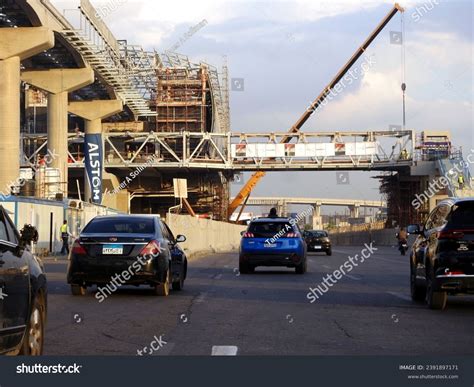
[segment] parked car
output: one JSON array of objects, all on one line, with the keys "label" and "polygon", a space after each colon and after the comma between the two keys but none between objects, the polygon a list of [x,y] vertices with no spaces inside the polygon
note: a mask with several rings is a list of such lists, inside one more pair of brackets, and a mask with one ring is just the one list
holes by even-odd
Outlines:
[{"label": "parked car", "polygon": [[252,221],[248,226],[247,231],[243,232],[240,246],[239,263],[239,267],[240,273],[245,274],[253,272],[256,267],[261,266],[282,266],[295,268],[296,273],[303,274],[307,271],[306,244],[303,239],[301,232],[296,224],[286,218],[260,218]]},{"label": "parked car", "polygon": [[474,197],[464,199],[448,199],[439,203],[429,216],[424,225],[411,225],[407,228],[409,233],[418,235],[412,249],[410,260],[411,295],[414,300],[421,301],[425,299],[431,309],[444,309],[447,301],[447,295],[453,295],[461,293],[474,293]]},{"label": "parked car", "polygon": [[41,355],[43,351],[44,335],[47,311],[47,282],[42,263],[29,250],[20,240],[20,235],[4,208],[0,205],[0,354],[17,355]]},{"label": "parked car", "polygon": [[311,230],[303,232],[307,246],[307,250],[310,251],[325,252],[328,256],[332,255],[332,246],[331,241],[327,232],[323,230]]},{"label": "parked car", "polygon": [[95,285],[99,287],[109,285],[114,277],[119,276],[124,285],[148,285],[152,287],[156,295],[167,296],[171,286],[173,290],[182,290],[187,274],[187,258],[184,252],[178,244],[186,240],[185,236],[179,235],[175,238],[168,226],[157,216],[135,215],[117,215],[113,216],[100,216],[91,220],[85,227],[71,249],[67,274],[67,281],[71,286],[72,295],[85,295],[87,287]]}]

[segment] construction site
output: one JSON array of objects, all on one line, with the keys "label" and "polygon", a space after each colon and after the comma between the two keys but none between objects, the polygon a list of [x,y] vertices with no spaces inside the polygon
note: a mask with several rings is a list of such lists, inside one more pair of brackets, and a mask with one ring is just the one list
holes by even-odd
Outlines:
[{"label": "construction site", "polygon": [[[461,191],[454,181],[416,209],[411,204],[415,197],[425,191],[429,182],[463,160],[462,151],[453,147],[450,132],[417,131],[403,126],[394,130],[323,132],[303,131],[303,126],[396,14],[403,15],[404,9],[396,4],[287,132],[263,133],[234,133],[230,125],[229,76],[225,58],[220,68],[202,62],[194,63],[185,55],[174,52],[146,51],[140,46],[115,37],[88,0],[81,0],[78,8],[59,12],[47,1],[19,1],[7,0],[2,3],[1,30],[42,28],[43,34],[50,34],[50,43],[42,44],[34,55],[3,53],[2,59],[19,58],[21,67],[2,70],[17,72],[21,87],[16,94],[21,102],[20,123],[11,138],[21,144],[19,165],[9,165],[8,173],[2,173],[3,194],[57,200],[78,200],[127,212],[165,215],[169,211],[228,222],[231,216],[238,222],[254,188],[268,171],[336,171],[347,170],[379,172],[380,192],[387,207],[387,226],[403,225],[424,219],[437,201],[448,196],[469,195],[471,184],[469,167],[463,169],[467,183]],[[254,173],[234,198],[230,198],[230,186],[236,176],[245,170]],[[36,16],[42,12],[48,15],[49,33]],[[323,227],[319,209],[312,220],[314,226]],[[175,193],[177,184],[186,192],[179,196]]]}]

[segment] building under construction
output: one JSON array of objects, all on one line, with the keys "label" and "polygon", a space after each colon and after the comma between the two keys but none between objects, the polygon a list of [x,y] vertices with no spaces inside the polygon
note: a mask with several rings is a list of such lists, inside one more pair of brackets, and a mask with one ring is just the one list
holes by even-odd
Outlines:
[{"label": "building under construction", "polygon": [[[411,223],[422,223],[428,217],[430,210],[441,200],[451,196],[459,196],[457,182],[451,175],[450,171],[454,169],[456,165],[462,163],[463,159],[462,150],[453,147],[450,133],[446,131],[424,131],[417,137],[414,157],[415,163],[413,167],[395,172],[389,172],[377,177],[380,181],[380,191],[387,203],[387,226],[406,226]],[[436,189],[429,185],[442,177],[447,177],[448,184],[444,186],[439,185]],[[469,177],[469,171],[463,165],[464,173]]]},{"label": "building under construction", "polygon": [[[69,94],[69,102],[75,101],[120,99],[124,102],[123,111],[102,120],[103,156],[105,162],[102,179],[104,193],[101,204],[136,213],[155,213],[163,215],[181,201],[174,196],[173,179],[187,179],[188,196],[184,210],[219,220],[227,218],[230,173],[203,169],[192,172],[182,166],[164,169],[146,165],[149,160],[167,161],[183,157],[183,142],[173,141],[173,135],[165,140],[150,139],[150,133],[221,133],[229,131],[229,114],[227,68],[225,63],[221,70],[206,63],[193,63],[184,55],[167,51],[161,53],[146,51],[140,46],[130,44],[125,40],[117,40],[102,20],[96,16],[97,12],[88,0],[81,0],[79,8],[67,12],[68,20],[61,19],[66,26],[60,41],[50,53],[39,56],[25,66],[40,69],[54,67],[77,67],[76,60],[81,54],[83,60],[92,66],[95,72],[95,83]],[[84,174],[86,119],[70,111],[68,125],[67,172],[56,173],[45,161],[48,157],[48,93],[32,84],[24,83],[21,92],[24,107],[22,115],[22,160],[23,176],[27,180],[29,175],[44,177],[23,185],[21,194],[49,198],[87,198]],[[204,159],[213,157],[216,150],[204,145],[197,156]],[[188,143],[191,147],[199,140],[190,138]],[[143,167],[137,174],[137,162],[143,163]]]}]

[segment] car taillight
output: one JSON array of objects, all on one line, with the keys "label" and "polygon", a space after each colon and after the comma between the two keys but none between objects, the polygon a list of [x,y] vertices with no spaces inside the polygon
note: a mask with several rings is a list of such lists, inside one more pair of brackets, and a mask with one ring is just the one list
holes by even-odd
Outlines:
[{"label": "car taillight", "polygon": [[446,269],[445,274],[445,275],[449,276],[454,275],[461,275],[465,274],[464,272],[459,270],[451,271],[448,269]]},{"label": "car taillight", "polygon": [[300,234],[299,233],[291,232],[289,233],[287,233],[286,237],[289,238],[299,238],[300,236]]},{"label": "car taillight", "polygon": [[155,256],[159,254],[161,250],[161,246],[159,241],[153,240],[152,240],[144,247],[140,253],[141,256],[151,255]]},{"label": "car taillight", "polygon": [[254,234],[249,232],[246,232],[243,234],[243,238],[254,238]]},{"label": "car taillight", "polygon": [[451,230],[444,230],[446,231],[441,231],[437,233],[437,239],[460,239],[464,237],[464,233],[463,231]]},{"label": "car taillight", "polygon": [[79,255],[87,255],[87,253],[84,247],[80,244],[80,240],[78,238],[74,243],[72,247],[72,254]]}]

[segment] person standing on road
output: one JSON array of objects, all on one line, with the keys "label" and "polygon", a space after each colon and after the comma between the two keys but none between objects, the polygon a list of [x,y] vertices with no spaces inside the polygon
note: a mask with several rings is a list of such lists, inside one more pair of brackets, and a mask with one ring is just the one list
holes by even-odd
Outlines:
[{"label": "person standing on road", "polygon": [[458,178],[459,189],[462,190],[464,187],[464,177],[461,173]]},{"label": "person standing on road", "polygon": [[69,253],[69,236],[71,235],[68,228],[67,220],[64,220],[63,224],[60,229],[62,242],[63,242],[61,250],[61,255],[68,255]]}]

